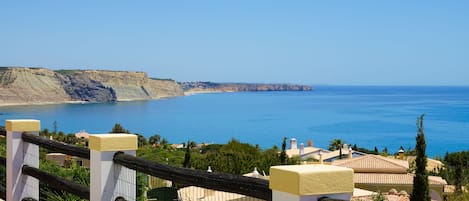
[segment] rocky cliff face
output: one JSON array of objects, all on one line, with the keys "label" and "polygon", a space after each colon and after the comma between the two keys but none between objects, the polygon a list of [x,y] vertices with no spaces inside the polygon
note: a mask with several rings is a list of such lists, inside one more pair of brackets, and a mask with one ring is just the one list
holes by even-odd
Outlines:
[{"label": "rocky cliff face", "polygon": [[79,73],[93,80],[95,80],[101,83],[105,86],[111,88],[115,91],[116,96],[118,101],[133,100],[146,100],[152,98],[144,86],[148,83],[148,77],[146,73],[140,72],[113,71],[84,70],[86,71],[80,71]]},{"label": "rocky cliff face", "polygon": [[184,91],[189,92],[227,92],[250,91],[311,91],[313,87],[304,85],[282,84],[260,84],[238,83],[224,83],[202,82],[181,82],[182,88],[183,86]]},{"label": "rocky cliff face", "polygon": [[160,80],[148,78],[147,74],[142,72],[110,71],[86,70],[68,70],[54,71],[43,68],[9,68],[0,68],[0,105],[36,104],[51,103],[58,103],[70,101],[103,102],[109,102],[125,100],[139,100],[156,99],[166,97],[183,96],[182,86],[171,80]]},{"label": "rocky cliff face", "polygon": [[154,99],[171,97],[178,96],[183,96],[184,92],[182,86],[177,83],[176,81],[172,80],[155,79],[153,78],[154,79],[149,79],[148,84],[147,86],[146,84],[146,89],[150,96]]},{"label": "rocky cliff face", "polygon": [[57,76],[61,83],[64,89],[71,98],[73,100],[92,102],[96,103],[103,102],[113,102],[117,100],[115,92],[112,88],[104,86],[101,82],[91,79],[85,75],[81,73],[64,73],[66,74],[58,73]]},{"label": "rocky cliff face", "polygon": [[72,100],[62,86],[55,73],[47,69],[39,68],[0,68],[0,104],[23,104],[46,103],[64,102]]},{"label": "rocky cliff face", "polygon": [[79,72],[91,79],[98,81],[107,87],[112,88],[115,92],[118,101],[121,100],[138,100],[155,99],[167,97],[184,96],[182,88],[179,84],[172,80],[164,80],[154,79],[148,78],[147,74],[143,72],[112,71],[85,71]]}]

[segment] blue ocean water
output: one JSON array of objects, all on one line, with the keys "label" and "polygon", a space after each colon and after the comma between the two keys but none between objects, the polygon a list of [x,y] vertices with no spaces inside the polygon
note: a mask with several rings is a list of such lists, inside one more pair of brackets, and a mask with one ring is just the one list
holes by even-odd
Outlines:
[{"label": "blue ocean water", "polygon": [[5,119],[30,118],[41,120],[42,127],[52,130],[54,121],[57,121],[58,129],[70,133],[85,130],[90,133],[108,133],[115,123],[120,123],[127,129],[148,137],[157,133],[166,138],[172,143],[179,143],[191,140],[208,143],[225,143],[232,138],[253,144],[258,144],[263,148],[269,148],[275,145],[280,147],[283,137],[295,137],[300,142],[306,143],[308,139],[312,139],[314,146],[327,148],[329,141],[335,138],[342,139],[348,143],[371,149],[376,146],[381,150],[386,146],[391,153],[397,151],[401,145],[405,148],[415,147],[416,119],[425,112],[424,124],[427,143],[427,154],[431,156],[444,155],[446,151],[469,150],[469,87],[389,87],[353,86],[349,87],[339,86],[317,86],[313,92],[251,92],[203,94],[160,100],[124,102],[103,104],[68,104],[33,106],[0,107],[0,125]]}]

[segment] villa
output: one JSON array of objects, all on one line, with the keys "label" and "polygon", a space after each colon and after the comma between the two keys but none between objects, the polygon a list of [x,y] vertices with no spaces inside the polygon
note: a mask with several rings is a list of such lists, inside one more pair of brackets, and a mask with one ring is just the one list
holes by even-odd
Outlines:
[{"label": "villa", "polygon": [[297,140],[294,138],[290,138],[290,149],[287,149],[286,152],[287,156],[291,158],[292,157],[299,156],[303,160],[307,160],[308,158],[312,158],[318,161],[322,160],[324,162],[331,162],[337,160],[341,158],[352,158],[361,157],[367,154],[353,150],[345,144],[341,150],[337,150],[331,151],[313,146],[312,140],[308,140],[306,148],[303,143],[300,143],[299,149],[297,145]]},{"label": "villa", "polygon": [[[374,191],[387,192],[391,189],[395,189],[398,191],[412,192],[414,174],[409,172],[409,164],[407,160],[394,159],[377,155],[367,155],[362,157],[349,159],[337,160],[331,163],[333,164],[331,165],[352,168],[354,171],[354,179],[355,187],[367,190]],[[439,176],[430,176],[428,177],[430,188],[430,192],[432,200],[441,201],[445,192],[445,187],[447,186],[447,182]]]}]

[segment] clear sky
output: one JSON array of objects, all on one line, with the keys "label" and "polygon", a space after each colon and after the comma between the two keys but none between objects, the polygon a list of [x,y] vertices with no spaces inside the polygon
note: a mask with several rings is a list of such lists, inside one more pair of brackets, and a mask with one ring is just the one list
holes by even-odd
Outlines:
[{"label": "clear sky", "polygon": [[469,85],[469,1],[404,1],[258,1],[254,0],[236,1],[92,1],[85,0],[75,1],[46,0],[34,1],[11,1],[0,0],[0,66],[21,66],[44,67],[56,69],[75,69],[80,68],[145,71],[152,77],[171,78],[181,81],[266,82],[349,85]]}]

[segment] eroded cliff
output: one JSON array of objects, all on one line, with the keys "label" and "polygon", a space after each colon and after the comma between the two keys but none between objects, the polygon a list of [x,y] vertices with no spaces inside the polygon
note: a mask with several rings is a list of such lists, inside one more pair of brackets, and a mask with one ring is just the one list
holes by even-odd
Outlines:
[{"label": "eroded cliff", "polygon": [[143,72],[114,71],[107,71],[87,70],[85,71],[80,71],[80,73],[90,78],[90,79],[98,81],[107,87],[112,88],[115,92],[118,101],[129,100],[138,100],[155,99],[167,97],[184,96],[182,88],[179,84],[172,80],[154,79],[148,78],[147,73]]},{"label": "eroded cliff", "polygon": [[43,68],[33,68],[5,67],[0,69],[0,105],[40,104],[51,103],[59,103],[73,101],[96,102],[108,102],[130,100],[139,100],[156,99],[166,97],[182,96],[183,92],[182,87],[174,81],[170,80],[161,80],[148,78],[147,74],[142,72],[114,71],[92,70],[66,70],[54,71]]},{"label": "eroded cliff", "polygon": [[29,104],[53,103],[70,101],[72,100],[62,86],[60,81],[56,78],[56,73],[50,70],[41,68],[0,68],[0,104],[5,105]]}]

